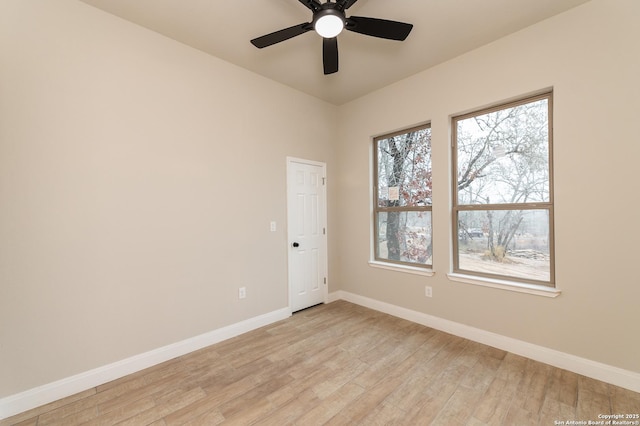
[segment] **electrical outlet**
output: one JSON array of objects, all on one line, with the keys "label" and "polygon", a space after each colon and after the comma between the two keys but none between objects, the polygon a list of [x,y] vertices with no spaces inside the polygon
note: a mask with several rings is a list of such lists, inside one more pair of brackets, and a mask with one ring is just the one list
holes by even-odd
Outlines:
[{"label": "electrical outlet", "polygon": [[238,295],[239,299],[243,299],[246,298],[246,287],[240,287],[238,293]]},{"label": "electrical outlet", "polygon": [[275,221],[271,221],[270,224],[270,230],[271,232],[275,232],[276,230],[276,223]]},{"label": "electrical outlet", "polygon": [[433,297],[432,291],[432,287],[428,286],[425,286],[425,297],[429,297],[429,298]]}]

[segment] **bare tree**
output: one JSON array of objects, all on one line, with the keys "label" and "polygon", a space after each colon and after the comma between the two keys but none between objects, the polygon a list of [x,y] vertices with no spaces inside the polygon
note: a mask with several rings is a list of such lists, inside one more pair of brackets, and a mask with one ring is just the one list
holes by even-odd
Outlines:
[{"label": "bare tree", "polygon": [[[383,139],[378,142],[378,194],[388,194],[390,190],[396,192],[398,197],[379,197],[379,206],[391,208],[423,206],[431,204],[431,166],[430,151],[431,147],[430,128],[417,130]],[[385,235],[388,258],[392,260],[406,260],[424,263],[430,255],[431,241],[425,241],[424,234],[410,230],[412,219],[409,211],[388,210],[386,214],[386,226]]]},{"label": "bare tree", "polygon": [[[487,205],[483,227],[487,232],[487,248],[492,258],[497,259],[503,258],[513,241],[525,218],[523,210],[514,209],[495,210],[492,206],[545,201],[549,199],[549,166],[547,100],[535,101],[457,121],[458,204]],[[478,218],[478,215],[467,214],[468,217]]]}]

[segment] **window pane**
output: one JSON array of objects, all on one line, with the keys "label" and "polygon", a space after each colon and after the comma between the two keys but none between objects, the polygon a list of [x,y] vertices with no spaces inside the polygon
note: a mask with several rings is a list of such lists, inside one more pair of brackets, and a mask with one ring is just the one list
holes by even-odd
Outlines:
[{"label": "window pane", "polygon": [[550,271],[549,210],[484,210],[482,211],[460,211],[458,215],[458,253],[459,269],[475,272],[549,282],[551,278]]},{"label": "window pane", "polygon": [[379,212],[377,216],[377,225],[376,248],[377,258],[426,265],[430,265],[432,261],[432,243],[431,238],[432,234],[431,217],[431,211],[413,212]]},{"label": "window pane", "polygon": [[377,159],[378,207],[419,206],[431,205],[431,128],[423,128],[376,141]]},{"label": "window pane", "polygon": [[457,142],[457,173],[458,203],[462,205],[549,202],[549,103],[547,98],[460,120],[456,122]]}]

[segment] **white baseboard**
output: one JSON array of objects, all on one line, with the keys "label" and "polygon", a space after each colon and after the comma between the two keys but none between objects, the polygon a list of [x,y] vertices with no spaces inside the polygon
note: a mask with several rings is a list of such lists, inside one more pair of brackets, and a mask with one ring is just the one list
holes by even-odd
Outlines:
[{"label": "white baseboard", "polygon": [[183,355],[287,318],[291,316],[290,308],[285,308],[271,312],[197,336],[85,372],[17,394],[0,399],[0,420],[92,388]]},{"label": "white baseboard", "polygon": [[579,374],[640,393],[640,373],[630,371],[533,344],[444,319],[344,291],[338,291],[330,294],[328,300],[343,300],[414,322],[451,334],[500,349]]},{"label": "white baseboard", "polygon": [[[0,420],[89,389],[194,351],[289,317],[291,313],[290,308],[284,308],[188,339],[141,354],[64,379],[0,399]],[[328,304],[337,300],[343,300],[414,322],[445,332],[523,356],[541,362],[634,391],[640,393],[640,374],[526,342],[476,328],[344,291],[329,293],[327,300]]]}]

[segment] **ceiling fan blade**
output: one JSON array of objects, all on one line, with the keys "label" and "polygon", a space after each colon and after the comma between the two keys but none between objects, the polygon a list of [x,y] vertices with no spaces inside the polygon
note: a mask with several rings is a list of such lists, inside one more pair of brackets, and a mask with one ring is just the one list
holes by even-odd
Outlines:
[{"label": "ceiling fan blade", "polygon": [[351,6],[357,2],[357,0],[338,0],[337,5],[336,3],[336,8],[341,11],[349,9]]},{"label": "ceiling fan blade", "polygon": [[346,29],[355,32],[371,36],[388,39],[401,41],[405,40],[413,28],[413,24],[374,18],[352,16],[347,19]]},{"label": "ceiling fan blade", "polygon": [[316,0],[299,0],[300,2],[301,3],[314,12],[318,11],[322,8],[321,4]]},{"label": "ceiling fan blade", "polygon": [[268,34],[251,40],[251,43],[258,48],[263,48],[286,40],[302,34],[307,32],[313,29],[313,26],[309,23],[303,23]]},{"label": "ceiling fan blade", "polygon": [[334,73],[338,71],[338,49],[337,38],[336,37],[332,38],[323,38],[323,58],[324,74],[326,75]]}]

